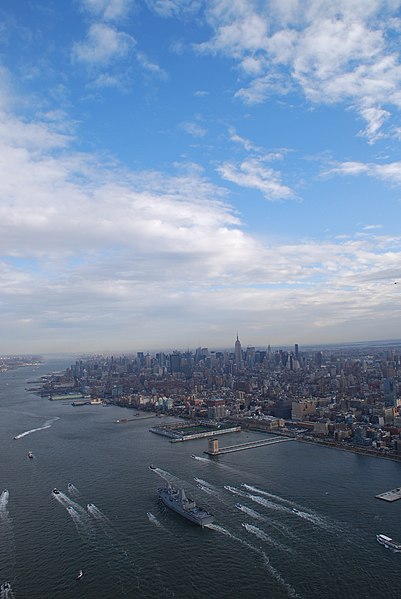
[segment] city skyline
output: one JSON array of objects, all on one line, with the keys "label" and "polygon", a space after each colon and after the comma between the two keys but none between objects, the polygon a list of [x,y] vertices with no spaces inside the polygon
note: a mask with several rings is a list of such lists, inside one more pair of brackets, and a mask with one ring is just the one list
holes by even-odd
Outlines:
[{"label": "city skyline", "polygon": [[401,57],[399,51],[401,0],[341,0],[334,5],[326,0],[237,0],[193,0],[78,0],[73,3],[46,2],[24,5],[5,0],[0,10],[0,189],[2,354],[23,353],[129,351],[139,348],[232,347],[237,330],[243,346],[307,346],[401,338],[401,236],[399,232],[401,169],[400,158]]}]

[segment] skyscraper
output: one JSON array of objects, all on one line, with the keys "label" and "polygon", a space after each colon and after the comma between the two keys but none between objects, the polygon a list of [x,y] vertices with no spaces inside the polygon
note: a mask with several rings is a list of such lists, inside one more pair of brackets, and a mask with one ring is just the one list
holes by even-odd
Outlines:
[{"label": "skyscraper", "polygon": [[234,356],[235,362],[238,366],[242,364],[242,351],[241,344],[238,337],[238,333],[237,332],[237,337],[235,343],[234,352]]}]

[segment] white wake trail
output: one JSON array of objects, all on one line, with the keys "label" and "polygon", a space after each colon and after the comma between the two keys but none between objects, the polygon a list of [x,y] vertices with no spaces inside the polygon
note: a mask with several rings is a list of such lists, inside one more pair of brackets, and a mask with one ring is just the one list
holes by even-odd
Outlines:
[{"label": "white wake trail", "polygon": [[44,424],[42,427],[34,428],[36,429],[31,429],[15,436],[14,437],[15,440],[17,440],[33,433],[50,428],[54,422],[60,419],[59,417],[53,417],[55,418],[48,419]]},{"label": "white wake trail", "polygon": [[242,483],[241,486],[246,489],[252,492],[254,492],[263,495],[272,499],[279,502],[295,507],[297,507],[296,503],[292,501],[276,495],[272,493],[266,491],[245,483]]},{"label": "white wake trail", "polygon": [[287,590],[288,596],[295,599],[300,597],[295,590],[290,584],[286,582],[282,576],[271,564],[265,552],[258,548],[250,544],[239,537],[231,533],[226,529],[218,525],[214,524],[208,524],[207,527],[220,533],[225,535],[238,542],[255,552],[262,556],[263,563],[265,568],[274,579],[278,582]]},{"label": "white wake trail", "polygon": [[248,508],[248,507],[238,503],[234,506],[240,510],[244,513],[253,518],[256,520],[262,521],[266,521],[268,519],[261,514],[251,508]]},{"label": "white wake trail", "polygon": [[280,543],[271,537],[266,533],[257,527],[251,524],[246,523],[242,523],[242,525],[249,533],[254,534],[257,538],[270,544],[279,550],[284,551],[290,553],[294,553],[294,551],[289,547]]}]

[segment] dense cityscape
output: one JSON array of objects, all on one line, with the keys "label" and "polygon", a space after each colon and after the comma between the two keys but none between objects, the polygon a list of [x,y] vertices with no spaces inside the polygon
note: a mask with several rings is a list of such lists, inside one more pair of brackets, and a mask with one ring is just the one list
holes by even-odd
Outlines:
[{"label": "dense cityscape", "polygon": [[243,428],[296,436],[300,439],[338,446],[401,460],[401,399],[399,393],[401,378],[401,345],[393,344],[352,345],[326,348],[300,348],[296,343],[293,349],[261,349],[250,347],[243,348],[238,335],[232,351],[213,351],[200,347],[193,351],[151,354],[138,351],[135,355],[112,356],[92,355],[78,360],[64,372],[54,374],[41,381],[41,387],[31,389],[52,400],[74,400],[74,405],[81,405],[88,402],[110,404],[185,418],[192,421],[235,422]]}]

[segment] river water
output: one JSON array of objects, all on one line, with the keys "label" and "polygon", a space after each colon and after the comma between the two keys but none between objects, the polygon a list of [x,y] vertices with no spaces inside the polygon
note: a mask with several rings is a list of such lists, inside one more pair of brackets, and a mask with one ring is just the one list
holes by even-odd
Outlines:
[{"label": "river water", "polygon": [[[116,424],[114,420],[133,416],[133,412],[122,408],[95,406],[74,407],[43,399],[26,392],[27,381],[68,366],[74,359],[50,358],[43,366],[22,368],[0,374],[0,583],[10,582],[10,588],[0,592],[0,599],[123,598],[230,599],[303,597],[313,599],[356,598],[394,599],[401,597],[401,556],[376,543],[375,534],[382,533],[401,541],[401,501],[391,504],[375,499],[374,495],[401,485],[401,464],[393,462],[295,441],[274,444],[210,459],[204,454],[206,439],[172,444],[168,439],[148,432],[153,420],[139,417],[125,424]],[[200,529],[161,505],[156,492],[164,479],[183,487],[200,505],[215,514],[215,522],[210,528]],[[244,432],[219,437],[222,446],[260,439],[261,434]],[[56,486],[61,492],[57,498],[50,491]],[[85,573],[81,580],[75,580],[80,568]],[[27,459],[29,449],[34,453],[34,460]],[[149,470],[150,463],[157,467],[156,471]]]}]

